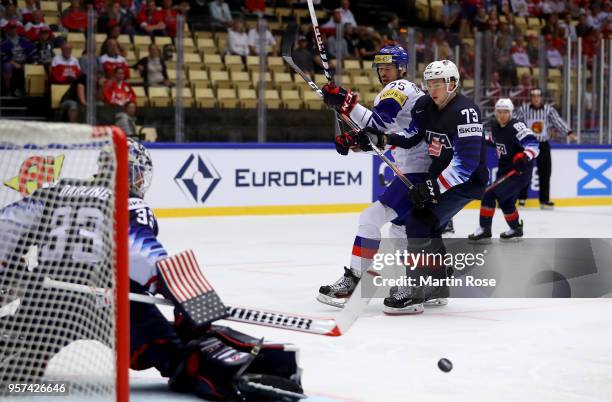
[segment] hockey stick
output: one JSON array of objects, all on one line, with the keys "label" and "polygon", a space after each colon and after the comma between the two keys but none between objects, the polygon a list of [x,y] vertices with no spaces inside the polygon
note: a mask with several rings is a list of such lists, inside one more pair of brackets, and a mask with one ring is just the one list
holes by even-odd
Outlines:
[{"label": "hockey stick", "polygon": [[518,172],[515,168],[508,173],[493,183],[485,189],[485,193],[495,188],[509,178],[518,173]]},{"label": "hockey stick", "polygon": [[[229,315],[226,320],[271,327],[276,328],[329,336],[340,336],[347,332],[354,321],[342,313],[338,319],[330,318],[317,318],[253,308],[243,307],[227,306],[227,311]],[[113,296],[113,290],[54,280],[48,277],[43,280],[43,287],[70,291],[102,297],[104,304],[110,304]],[[169,306],[174,306],[173,301],[144,294],[129,293],[129,299],[136,302]]]},{"label": "hockey stick", "polygon": [[[292,53],[293,45],[297,31],[297,28],[295,24],[291,23],[285,32],[282,38],[282,57],[289,66],[310,86],[313,91],[323,98],[323,94],[321,90],[314,81],[297,66],[292,57]],[[408,188],[411,189],[415,186],[410,181],[396,165],[387,158],[384,154],[370,139],[370,144],[373,150],[393,171]],[[359,131],[362,129],[349,117],[341,114],[334,110],[336,116],[342,119],[352,130]]]}]

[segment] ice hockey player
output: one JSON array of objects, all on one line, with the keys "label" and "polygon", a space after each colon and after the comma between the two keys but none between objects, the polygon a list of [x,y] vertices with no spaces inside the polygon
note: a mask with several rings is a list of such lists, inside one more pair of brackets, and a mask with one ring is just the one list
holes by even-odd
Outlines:
[{"label": "ice hockey player", "polygon": [[[169,378],[169,387],[177,392],[192,393],[208,400],[264,401],[297,400],[302,393],[300,382],[301,369],[297,366],[296,348],[286,348],[281,344],[263,343],[256,339],[227,327],[211,324],[203,328],[192,328],[177,314],[175,322],[168,321],[154,305],[130,302],[130,367],[136,371],[155,367],[163,377]],[[159,293],[165,296],[167,292],[157,272],[156,262],[168,254],[157,239],[158,229],[156,218],[143,199],[151,182],[153,167],[149,152],[135,140],[128,139],[129,183],[129,259],[130,291],[134,293]],[[58,246],[46,247],[53,237],[47,237],[49,220],[42,217],[54,213],[55,208],[71,206],[72,200],[61,196],[67,185],[78,185],[84,188],[106,185],[105,191],[112,191],[112,183],[102,175],[98,175],[92,180],[79,180],[63,179],[54,186],[36,191],[31,196],[0,210],[0,229],[7,229],[13,237],[25,237],[41,244],[42,248],[54,251],[47,257],[41,252],[39,263],[43,266],[54,259],[67,257]],[[5,354],[24,346],[33,347],[41,343],[45,349],[34,359],[28,359],[29,364],[12,371],[7,377],[0,366],[0,380],[20,380],[33,375],[42,376],[47,360],[64,346],[74,340],[60,328],[55,328],[55,343],[51,349],[49,334],[35,334],[35,337],[46,336],[45,341],[30,339],[0,343],[0,353]],[[0,260],[17,262],[27,248],[25,244],[16,251],[0,250]],[[14,282],[28,273],[26,268],[17,263],[8,265]],[[38,222],[42,222],[36,233],[45,233],[39,238],[33,238],[27,233]],[[79,202],[90,213],[94,203],[80,196]],[[103,165],[109,156],[102,150],[99,160]],[[55,267],[55,271],[45,272],[51,276],[61,275],[61,269]],[[23,314],[30,314],[27,300],[22,304]],[[30,225],[19,220],[27,216],[32,217]],[[54,315],[46,326],[54,328],[52,321],[59,321]],[[29,319],[17,313],[16,320]],[[32,300],[38,304],[41,299],[38,295]],[[111,258],[107,257],[104,261],[109,264]],[[7,279],[4,272],[0,279]],[[91,257],[85,263],[92,263]],[[52,267],[62,266],[55,263]]]},{"label": "ice hockey player", "polygon": [[[416,183],[423,181],[430,164],[426,144],[422,141],[410,149],[405,149],[396,146],[397,140],[411,135],[409,131],[412,119],[411,112],[415,103],[424,93],[413,83],[407,80],[408,53],[400,46],[386,46],[376,55],[373,64],[383,88],[374,101],[374,108],[370,110],[358,103],[358,95],[349,90],[332,85],[326,85],[322,88],[325,103],[339,112],[351,118],[362,130],[356,133],[348,131],[336,137],[336,148],[340,154],[345,155],[350,151],[372,151],[370,141],[381,149],[390,149],[396,164],[411,182]],[[361,213],[358,227],[352,250],[349,268],[344,268],[344,275],[332,285],[321,286],[317,298],[320,302],[341,308],[355,288],[362,275],[370,266],[373,256],[377,253],[381,239],[381,227],[388,222],[392,222],[389,236],[396,238],[405,238],[403,220],[412,206],[408,196],[408,187],[396,176],[378,199]]]},{"label": "ice hockey player", "polygon": [[492,221],[498,201],[510,229],[500,234],[500,240],[507,241],[521,239],[523,235],[523,222],[519,220],[519,215],[515,205],[520,192],[530,181],[533,165],[533,160],[538,156],[539,150],[537,138],[532,131],[522,122],[512,117],[514,107],[512,101],[508,98],[500,98],[495,105],[495,120],[491,125],[491,140],[497,151],[499,161],[496,181],[513,171],[517,172],[489,191],[485,193],[481,202],[480,217],[480,225],[473,234],[467,236],[471,242],[489,242],[492,236],[491,231]]},{"label": "ice hockey player", "polygon": [[[488,171],[486,165],[485,145],[480,110],[474,102],[458,92],[460,80],[459,72],[455,64],[447,59],[430,63],[424,71],[423,81],[429,96],[424,96],[417,101],[412,110],[413,122],[418,135],[404,139],[404,143],[397,145],[407,147],[425,137],[432,162],[427,180],[417,184],[410,192],[410,198],[415,208],[406,217],[405,224],[409,247],[408,252],[424,252],[445,254],[444,243],[440,240],[442,232],[450,220],[471,200],[480,200],[488,180]],[[443,302],[450,292],[447,286],[423,286],[411,287],[405,286],[384,300],[384,312],[390,314],[413,314],[423,312],[423,302],[439,298]],[[425,273],[435,279],[445,279],[450,268],[443,266],[424,266],[411,272]]]}]

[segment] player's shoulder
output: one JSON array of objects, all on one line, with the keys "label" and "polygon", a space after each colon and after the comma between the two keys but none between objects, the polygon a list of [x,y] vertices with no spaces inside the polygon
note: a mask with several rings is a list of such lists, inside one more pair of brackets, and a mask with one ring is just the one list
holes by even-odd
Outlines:
[{"label": "player's shoulder", "polygon": [[467,109],[472,108],[479,112],[480,114],[480,109],[476,103],[471,99],[462,94],[458,93],[456,96],[455,102],[452,102],[452,107],[459,112],[464,109],[469,108]]},{"label": "player's shoulder", "polygon": [[137,210],[140,209],[145,208],[149,208],[148,204],[141,198],[139,197],[134,196],[130,196],[128,200],[128,207],[129,211]]}]

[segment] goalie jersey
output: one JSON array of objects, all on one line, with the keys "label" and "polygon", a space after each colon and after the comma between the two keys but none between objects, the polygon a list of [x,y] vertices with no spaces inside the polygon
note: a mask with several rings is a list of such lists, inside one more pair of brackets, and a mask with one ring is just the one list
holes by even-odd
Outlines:
[{"label": "goalie jersey", "polygon": [[374,109],[370,110],[358,103],[349,116],[362,128],[369,126],[375,128],[388,134],[388,144],[387,149],[391,149],[395,162],[403,173],[424,173],[428,171],[430,163],[425,142],[421,141],[410,149],[402,148],[401,140],[415,135],[412,127],[412,110],[415,104],[424,94],[414,83],[404,79],[400,79],[387,84],[374,100]]}]

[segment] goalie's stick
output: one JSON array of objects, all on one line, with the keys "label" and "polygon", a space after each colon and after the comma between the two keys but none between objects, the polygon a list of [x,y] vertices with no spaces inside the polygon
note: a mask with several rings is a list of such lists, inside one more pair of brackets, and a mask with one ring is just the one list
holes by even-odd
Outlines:
[{"label": "goalie's stick", "polygon": [[[340,336],[347,332],[354,320],[342,313],[338,319],[330,318],[316,318],[254,308],[228,306],[227,311],[229,315],[226,319],[232,321],[298,331],[307,333],[331,336]],[[43,280],[43,287],[70,291],[98,296],[108,305],[112,299],[113,293],[111,289],[95,287],[54,280],[48,277]],[[129,293],[129,299],[136,302],[169,306],[174,306],[173,301],[144,294]]]},{"label": "goalie's stick", "polygon": [[505,175],[490,185],[485,189],[485,193],[493,189],[505,181],[509,178],[518,173],[517,169],[513,169]]},{"label": "goalie's stick", "polygon": [[[297,27],[294,23],[290,23],[282,38],[282,57],[289,66],[310,86],[313,91],[323,98],[323,94],[321,90],[314,81],[297,66],[292,57],[292,52],[293,46],[297,32]],[[415,186],[406,178],[399,168],[385,156],[383,152],[369,139],[371,147],[374,151],[393,171],[406,186],[411,189]],[[336,116],[340,118],[353,130],[359,131],[362,129],[349,117],[341,114],[334,110]],[[311,19],[313,15],[316,22],[316,16],[311,12]],[[315,37],[318,32],[318,24],[315,33]],[[321,41],[320,37],[316,40]],[[310,8],[310,0],[309,5]]]}]

